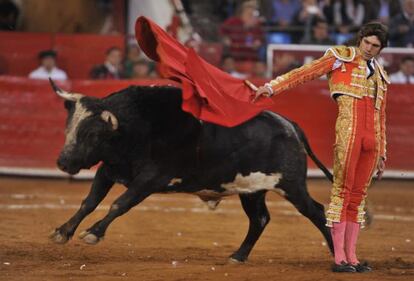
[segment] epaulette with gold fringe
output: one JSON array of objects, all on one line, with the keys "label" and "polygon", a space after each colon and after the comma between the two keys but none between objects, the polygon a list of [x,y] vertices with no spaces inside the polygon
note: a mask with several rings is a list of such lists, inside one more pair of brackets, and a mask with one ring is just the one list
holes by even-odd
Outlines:
[{"label": "epaulette with gold fringe", "polygon": [[356,55],[356,51],[354,47],[340,46],[335,46],[328,49],[325,54],[326,54],[329,52],[333,54],[337,59],[346,62],[350,62],[354,60]]}]

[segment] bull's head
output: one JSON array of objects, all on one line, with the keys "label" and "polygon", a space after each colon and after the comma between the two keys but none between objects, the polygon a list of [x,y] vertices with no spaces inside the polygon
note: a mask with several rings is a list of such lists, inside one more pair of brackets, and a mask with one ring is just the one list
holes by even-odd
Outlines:
[{"label": "bull's head", "polygon": [[65,132],[66,136],[65,143],[57,161],[57,165],[61,170],[70,174],[74,174],[79,173],[80,169],[89,168],[102,160],[104,154],[109,148],[118,128],[118,120],[114,114],[104,108],[101,100],[93,98],[87,97],[81,94],[67,92],[61,89],[50,79],[51,86],[57,95],[65,100],[65,107],[68,112]]}]

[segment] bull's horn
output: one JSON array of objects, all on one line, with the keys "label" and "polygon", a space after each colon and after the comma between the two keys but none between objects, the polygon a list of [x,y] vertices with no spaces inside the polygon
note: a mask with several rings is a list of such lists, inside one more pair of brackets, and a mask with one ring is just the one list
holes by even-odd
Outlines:
[{"label": "bull's horn", "polygon": [[50,78],[49,77],[49,81],[53,90],[54,90],[56,94],[66,100],[77,102],[81,97],[82,99],[83,95],[75,93],[70,93],[63,90],[56,85],[54,81]]}]

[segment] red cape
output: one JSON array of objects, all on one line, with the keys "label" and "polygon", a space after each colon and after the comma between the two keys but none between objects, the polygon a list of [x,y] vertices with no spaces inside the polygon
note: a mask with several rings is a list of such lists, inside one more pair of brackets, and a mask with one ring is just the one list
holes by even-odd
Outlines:
[{"label": "red cape", "polygon": [[238,125],[250,119],[258,114],[262,111],[270,108],[273,104],[272,99],[260,99],[254,103],[251,102],[254,95],[254,91],[244,83],[244,80],[235,78],[205,61],[197,55],[195,51],[184,46],[168,34],[159,26],[147,18],[143,17],[139,17],[136,22],[135,30],[138,43],[141,48],[147,56],[160,64],[160,71],[162,77],[181,82],[183,94],[183,100],[182,109],[187,112],[204,121],[215,123],[221,125],[230,127]]}]

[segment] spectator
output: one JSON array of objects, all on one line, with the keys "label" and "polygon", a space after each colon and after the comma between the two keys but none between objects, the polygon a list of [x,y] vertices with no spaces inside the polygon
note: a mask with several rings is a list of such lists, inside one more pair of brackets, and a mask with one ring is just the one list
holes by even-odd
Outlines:
[{"label": "spectator", "polygon": [[68,80],[67,74],[56,66],[56,61],[57,53],[52,50],[45,50],[38,53],[38,57],[40,64],[38,68],[32,71],[29,75],[29,79],[40,79],[45,80],[49,79],[49,77],[55,80]]},{"label": "spectator", "polygon": [[127,47],[126,56],[124,63],[124,77],[127,78],[131,78],[133,75],[133,68],[135,63],[139,61],[143,58],[140,48],[136,45],[131,45]]},{"label": "spectator", "polygon": [[402,4],[403,12],[398,15],[390,21],[390,36],[391,46],[396,47],[413,47],[414,43],[414,0],[402,0]]},{"label": "spectator", "polygon": [[302,4],[296,16],[296,21],[303,24],[307,22],[312,21],[314,17],[324,18],[323,12],[322,11],[318,5],[318,1],[316,0],[302,0]]},{"label": "spectator", "polygon": [[301,4],[299,0],[273,0],[272,10],[273,14],[271,19],[272,23],[274,23],[279,26],[284,27],[288,27],[293,22],[294,18],[297,14],[301,8]]},{"label": "spectator", "polygon": [[302,0],[302,4],[299,12],[295,15],[294,25],[303,27],[297,32],[293,35],[295,42],[300,42],[301,38],[305,38],[305,40],[310,40],[312,24],[316,18],[324,18],[323,11],[319,8],[317,0]]},{"label": "spectator", "polygon": [[273,69],[272,70],[273,74],[271,75],[275,76],[278,76],[291,70],[299,66],[300,66],[300,62],[291,54],[287,53],[283,53],[279,55],[274,57]]},{"label": "spectator", "polygon": [[133,70],[131,78],[136,79],[141,79],[152,78],[156,77],[156,75],[154,71],[152,71],[153,67],[152,67],[151,63],[143,59],[141,59],[133,63]]},{"label": "spectator", "polygon": [[333,25],[337,28],[340,33],[347,33],[355,31],[361,26],[364,20],[365,16],[365,8],[364,3],[360,0],[335,0],[327,1],[325,0],[323,11],[328,23]]},{"label": "spectator", "polygon": [[92,79],[120,79],[122,76],[122,52],[120,48],[116,47],[110,47],[106,52],[106,58],[104,63],[100,65],[95,66],[91,71],[90,75]]},{"label": "spectator", "polygon": [[232,76],[237,78],[244,79],[248,76],[247,75],[243,73],[238,72],[236,69],[235,59],[231,56],[227,55],[222,58],[222,64],[221,66],[222,70],[228,73]]},{"label": "spectator", "polygon": [[390,19],[401,13],[401,8],[400,1],[390,0],[364,0],[365,12],[365,16],[364,21],[365,23],[373,21],[379,21],[385,24],[389,23]]},{"label": "spectator", "polygon": [[252,73],[252,77],[257,78],[268,78],[267,75],[267,68],[265,62],[261,61],[256,61],[253,66]]},{"label": "spectator", "polygon": [[234,15],[237,7],[237,2],[239,2],[239,0],[215,0],[213,1],[209,0],[211,3],[213,7],[213,14],[215,15],[222,21]]},{"label": "spectator", "polygon": [[17,25],[17,21],[20,13],[19,9],[13,1],[7,0],[0,0],[0,30],[10,31],[12,30],[16,30]]},{"label": "spectator", "polygon": [[310,37],[306,38],[303,39],[301,43],[303,44],[324,45],[333,45],[336,43],[330,38],[329,33],[329,29],[328,24],[325,19],[320,18],[316,18],[313,25],[312,29],[312,33]]},{"label": "spectator", "polygon": [[390,75],[390,79],[392,83],[401,84],[414,84],[414,57],[412,56],[407,56],[402,58],[399,71]]},{"label": "spectator", "polygon": [[264,44],[264,35],[258,15],[258,11],[254,2],[248,1],[250,2],[245,2],[241,5],[237,16],[232,17],[226,20],[220,27],[220,32],[223,36],[223,42],[225,47],[229,48],[229,52],[236,60],[257,60],[259,56],[259,48]]}]

